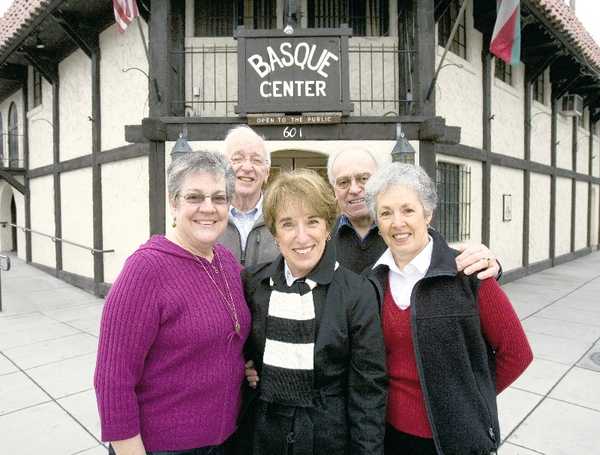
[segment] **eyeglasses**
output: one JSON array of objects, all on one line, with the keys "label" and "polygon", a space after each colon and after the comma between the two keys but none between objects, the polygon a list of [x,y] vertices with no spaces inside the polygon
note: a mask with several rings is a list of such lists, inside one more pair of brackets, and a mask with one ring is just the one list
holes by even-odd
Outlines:
[{"label": "eyeglasses", "polygon": [[263,167],[266,163],[265,159],[261,157],[256,155],[248,156],[239,155],[235,155],[230,158],[231,166],[238,166],[242,164],[247,161],[252,165],[256,167]]},{"label": "eyeglasses", "polygon": [[208,198],[214,206],[222,206],[227,205],[228,199],[226,195],[222,193],[217,193],[210,195],[206,195],[202,193],[197,192],[193,192],[182,195],[177,195],[177,197],[181,197],[185,203],[194,206],[200,205]]},{"label": "eyeglasses", "polygon": [[353,180],[355,181],[357,185],[364,188],[366,184],[371,176],[371,174],[367,173],[363,173],[350,176],[344,176],[340,177],[335,180],[334,185],[337,189],[344,190],[349,189]]}]

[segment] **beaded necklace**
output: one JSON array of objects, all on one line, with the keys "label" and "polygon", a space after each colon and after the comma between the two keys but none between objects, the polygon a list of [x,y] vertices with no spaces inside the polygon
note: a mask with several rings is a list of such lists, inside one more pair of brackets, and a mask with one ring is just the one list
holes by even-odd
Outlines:
[{"label": "beaded necklace", "polygon": [[204,263],[198,256],[194,256],[197,262],[199,262],[202,267],[220,296],[232,320],[236,334],[240,335],[241,326],[240,325],[238,316],[233,299],[228,281],[225,273],[224,272],[218,256],[215,251],[213,259],[217,266],[216,272],[221,274],[225,283],[226,294],[222,292],[221,288],[217,284],[213,277]]}]

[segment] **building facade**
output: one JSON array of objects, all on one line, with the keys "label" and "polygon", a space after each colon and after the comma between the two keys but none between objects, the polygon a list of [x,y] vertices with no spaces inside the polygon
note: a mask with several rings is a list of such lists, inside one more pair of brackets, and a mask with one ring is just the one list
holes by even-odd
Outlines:
[{"label": "building facade", "polygon": [[[0,34],[0,205],[0,250],[15,250],[22,259],[101,296],[116,277],[126,257],[150,236],[170,228],[164,178],[174,141],[182,134],[194,148],[220,149],[228,128],[250,122],[265,137],[272,154],[272,176],[288,168],[311,167],[324,174],[327,155],[355,143],[369,147],[383,162],[389,160],[401,126],[417,152],[417,160],[437,182],[440,202],[435,221],[439,230],[451,241],[484,242],[500,257],[508,280],[567,261],[598,248],[600,228],[600,49],[577,20],[571,8],[559,0],[522,0],[522,63],[511,66],[493,58],[488,49],[495,19],[495,0],[469,1],[463,11],[459,0],[221,0],[137,0],[142,17],[121,33],[115,23],[111,1],[53,0],[16,0],[2,19]],[[248,82],[241,74],[238,45],[247,34],[268,38],[287,25],[294,27],[289,40],[312,40],[318,29],[334,35],[352,34],[339,49],[343,64],[341,90],[349,112],[314,112],[313,117],[332,115],[334,123],[260,123],[277,116],[244,111],[239,88]],[[263,95],[271,102],[284,95],[268,76]],[[287,118],[309,113],[295,108],[292,100]],[[442,62],[446,42],[449,50]]]}]

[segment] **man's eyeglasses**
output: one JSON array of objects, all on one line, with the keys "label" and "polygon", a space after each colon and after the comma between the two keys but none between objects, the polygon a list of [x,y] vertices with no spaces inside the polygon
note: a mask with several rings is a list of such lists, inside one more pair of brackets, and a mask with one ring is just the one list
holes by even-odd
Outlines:
[{"label": "man's eyeglasses", "polygon": [[352,180],[354,180],[358,186],[363,187],[365,186],[372,174],[366,173],[362,173],[351,176],[344,176],[340,177],[335,180],[334,185],[337,189],[344,190],[349,189],[352,183]]},{"label": "man's eyeglasses", "polygon": [[252,165],[256,167],[260,167],[265,166],[266,162],[264,158],[257,155],[249,156],[235,155],[230,158],[230,163],[234,166],[238,166],[242,164],[247,161]]},{"label": "man's eyeglasses", "polygon": [[196,192],[192,192],[185,194],[176,196],[179,197],[187,204],[194,206],[202,204],[207,198],[211,201],[213,205],[218,206],[228,205],[228,199],[226,195],[222,193],[217,193],[210,195],[206,195],[202,193]]}]

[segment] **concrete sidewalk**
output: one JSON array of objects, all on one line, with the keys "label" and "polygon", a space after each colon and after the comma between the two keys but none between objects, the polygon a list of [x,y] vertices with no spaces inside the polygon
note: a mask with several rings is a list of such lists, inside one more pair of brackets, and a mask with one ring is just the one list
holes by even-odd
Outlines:
[{"label": "concrete sidewalk", "polygon": [[[99,425],[92,383],[99,324],[103,301],[12,258],[13,269],[2,273],[3,311],[0,315],[0,453],[10,455],[98,455],[107,453],[99,440]],[[592,455],[600,452],[600,251],[583,258],[511,283],[504,287],[522,320],[535,354],[535,361],[525,374],[499,397],[501,428],[505,441],[499,453],[503,455],[554,454]]]}]

